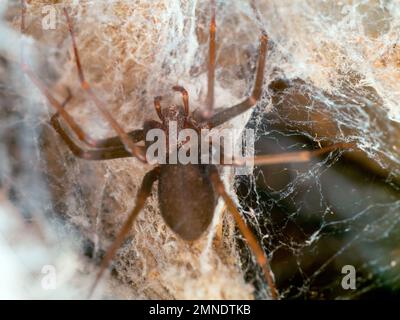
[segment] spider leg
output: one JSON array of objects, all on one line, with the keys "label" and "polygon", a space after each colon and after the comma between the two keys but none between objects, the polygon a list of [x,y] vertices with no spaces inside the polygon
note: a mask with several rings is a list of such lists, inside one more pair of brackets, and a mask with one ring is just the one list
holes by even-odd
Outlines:
[{"label": "spider leg", "polygon": [[212,116],[214,105],[215,76],[216,56],[216,5],[215,0],[211,0],[211,16],[209,30],[209,47],[208,70],[208,88],[207,93],[206,108],[203,112],[204,119],[208,119]]},{"label": "spider leg", "polygon": [[[89,141],[84,141],[89,147],[98,148],[122,147],[123,147],[123,144],[118,136],[114,137],[103,139],[93,139]],[[65,141],[65,135],[69,135],[61,125],[59,118],[59,113],[55,113],[51,118],[51,124]],[[139,142],[144,140],[144,131],[141,129],[138,129],[128,132],[128,134],[134,142]],[[71,137],[67,137],[71,140]],[[66,142],[68,146],[68,142],[66,141]]]},{"label": "spider leg", "polygon": [[256,104],[260,97],[261,97],[263,81],[264,77],[265,63],[267,51],[268,38],[265,32],[263,30],[260,40],[260,44],[258,62],[256,77],[255,82],[251,96],[246,99],[240,103],[224,110],[212,116],[208,123],[210,128],[213,128],[222,124],[237,116],[246,111]]},{"label": "spider leg", "polygon": [[[89,147],[98,148],[118,147],[123,146],[122,142],[118,136],[104,139],[95,139],[97,140],[92,139],[87,141],[85,139],[84,141]],[[67,133],[62,127],[59,121],[59,114],[57,111],[51,118],[51,124],[56,130],[55,125],[57,126],[57,132],[61,135],[62,139]],[[144,133],[142,129],[138,129],[127,133],[135,143],[145,139],[144,138]],[[64,109],[70,100],[71,100],[72,96],[71,92],[69,88],[67,88],[68,96],[61,105]]]},{"label": "spider leg", "polygon": [[213,169],[210,173],[210,177],[213,184],[217,192],[223,199],[228,209],[233,216],[236,223],[240,231],[245,238],[252,251],[256,258],[258,263],[262,269],[266,280],[270,289],[271,295],[273,299],[278,299],[279,297],[271,271],[269,261],[267,257],[262,248],[255,237],[253,233],[250,229],[246,224],[235,204],[227,192],[216,168],[217,167],[212,167]]},{"label": "spider leg", "polygon": [[67,96],[63,102],[61,103],[61,107],[64,108],[65,108],[65,106],[69,103],[72,98],[73,97],[71,92],[69,88],[67,86]]},{"label": "spider leg", "polygon": [[90,290],[89,294],[89,298],[91,297],[103,274],[106,269],[111,261],[114,257],[117,251],[121,246],[126,236],[130,230],[137,216],[144,206],[146,199],[150,196],[152,187],[154,183],[159,177],[160,168],[157,167],[152,170],[146,174],[138,191],[136,199],[136,203],[128,218],[122,227],[113,243],[105,255],[100,266],[100,269],[96,277],[95,281]]},{"label": "spider leg", "polygon": [[[78,146],[72,139],[64,130],[58,120],[58,118],[53,116],[51,120],[51,124],[55,130],[61,137],[70,150],[76,157],[88,160],[104,160],[115,159],[119,158],[132,157],[132,154],[125,149],[123,145],[120,145],[115,147],[101,148],[89,150],[85,150]],[[141,152],[145,154],[144,146]],[[106,141],[106,139],[102,141]]]},{"label": "spider leg", "polygon": [[[23,60],[23,54],[21,51],[21,59],[20,66],[23,71],[47,99],[50,105],[58,112],[54,115],[61,116],[66,123],[67,123],[71,130],[75,133],[79,140],[84,142],[91,146],[96,147],[99,142],[91,137],[83,131],[71,116],[64,108],[67,103],[68,103],[72,96],[68,88],[68,96],[66,100],[61,104],[58,100],[54,98],[49,89],[34,73],[28,65]],[[24,33],[25,29],[25,21],[26,5],[24,0],[21,0],[21,33]]]},{"label": "spider leg", "polygon": [[36,76],[33,72],[28,65],[22,62],[21,67],[24,72],[41,92],[47,99],[53,108],[56,109],[58,115],[61,116],[78,138],[80,140],[86,142],[90,145],[95,144],[95,140],[83,131],[67,111],[64,109],[62,104],[57,101],[51,93],[47,86],[38,78]]},{"label": "spider leg", "polygon": [[20,2],[21,10],[21,21],[20,28],[21,34],[24,34],[25,32],[26,26],[25,19],[26,9],[26,5],[25,0],[21,0]]},{"label": "spider leg", "polygon": [[[99,148],[120,147],[124,147],[124,146],[119,136],[114,136],[116,137],[111,137],[109,138],[96,140],[93,146],[94,147]],[[136,143],[144,140],[144,130],[140,129],[136,129],[131,131],[127,133],[130,138],[132,139],[132,141]]]},{"label": "spider leg", "polygon": [[[79,147],[77,143],[73,141],[72,137],[68,134],[62,126],[57,113],[51,117],[51,124],[55,130],[61,137],[65,143],[74,155],[87,160],[105,160],[129,157],[133,155],[126,150],[119,137],[114,137],[98,140],[95,141],[95,148],[91,150],[85,150]],[[144,123],[144,129],[139,129],[131,131],[128,134],[134,142],[139,142],[145,139],[145,132],[151,129],[161,127],[158,122],[150,120]],[[146,148],[140,146],[140,152],[145,156]]]},{"label": "spider leg", "polygon": [[135,144],[130,138],[129,136],[119,124],[112,116],[102,101],[96,96],[91,87],[89,83],[86,81],[81,64],[76,42],[75,36],[73,32],[72,22],[65,7],[64,12],[67,22],[69,31],[72,41],[73,49],[78,72],[81,88],[85,91],[94,102],[97,108],[105,119],[114,130],[120,138],[124,146],[130,153],[141,161],[146,163],[146,159],[142,152],[140,147]]},{"label": "spider leg", "polygon": [[244,165],[248,162],[250,162],[257,166],[277,164],[288,163],[297,163],[308,162],[314,158],[329,152],[340,149],[347,149],[354,148],[356,145],[353,143],[337,143],[317,150],[309,151],[290,152],[277,154],[256,156],[252,158],[247,158],[239,160],[233,160],[232,164],[238,166]]},{"label": "spider leg", "polygon": [[[51,118],[51,124],[57,133],[58,133],[74,155],[80,158],[91,160],[106,160],[126,157],[130,157],[132,155],[127,151],[126,151],[118,136],[106,139],[99,140],[95,140],[95,147],[98,147],[94,150],[84,150],[77,145],[69,135],[62,127],[58,117],[60,113],[55,113]],[[138,142],[144,139],[144,131],[140,129],[127,133],[132,137],[133,141]],[[65,100],[61,105],[63,108],[69,102],[72,97],[70,90],[68,88],[68,96]]]}]

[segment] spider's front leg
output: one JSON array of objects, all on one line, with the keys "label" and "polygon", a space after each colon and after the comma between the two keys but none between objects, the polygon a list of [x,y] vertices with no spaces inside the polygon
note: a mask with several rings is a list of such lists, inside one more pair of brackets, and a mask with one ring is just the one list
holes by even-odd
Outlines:
[{"label": "spider's front leg", "polygon": [[89,96],[93,101],[95,105],[100,112],[104,118],[117,134],[127,151],[141,161],[147,163],[145,155],[142,153],[142,149],[134,143],[126,132],[112,116],[103,102],[98,98],[85,78],[80,59],[74,33],[71,19],[66,8],[64,8],[64,14],[66,18],[70,35],[72,40],[72,45],[79,78],[80,83],[81,87]]},{"label": "spider's front leg", "polygon": [[[86,150],[82,149],[74,140],[70,134],[65,130],[59,120],[60,113],[58,112],[51,117],[51,125],[60,136],[73,154],[77,157],[89,160],[105,160],[129,157],[133,156],[124,147],[119,137],[115,137],[104,139],[84,141],[89,147],[94,147],[94,149]],[[128,134],[134,142],[138,142],[144,140],[144,130],[140,129],[129,132]],[[68,88],[68,95],[64,102],[60,105],[63,109],[73,96]],[[143,148],[143,154],[146,152]]]},{"label": "spider's front leg", "polygon": [[[123,144],[118,136],[113,137],[104,139],[92,139],[94,138],[87,139],[88,135],[80,142],[84,142],[87,146],[92,147],[96,149],[100,149],[112,147],[123,147]],[[53,127],[59,134],[68,146],[72,143],[76,145],[72,140],[73,140],[70,134],[65,131],[60,122],[60,113],[56,112],[51,118],[50,122]],[[139,142],[144,140],[144,131],[141,129],[131,131],[127,133],[135,143]],[[61,105],[63,109],[69,103],[73,96],[69,88],[67,88],[67,97]],[[79,127],[78,123],[75,125]]]},{"label": "spider's front leg", "polygon": [[[57,117],[53,116],[51,120],[51,124],[55,130],[61,137],[70,150],[76,157],[81,158],[87,160],[106,160],[122,158],[128,157],[132,157],[132,154],[126,150],[124,146],[119,144],[113,147],[98,148],[86,150],[80,147],[65,131],[62,127]],[[99,144],[107,145],[111,142],[119,142],[119,139],[115,138],[108,138],[110,139],[99,140]],[[146,153],[143,147],[142,154]],[[138,130],[140,134],[143,130]],[[138,131],[133,131],[133,134],[137,132]]]},{"label": "spider's front leg", "polygon": [[[64,129],[61,124],[58,117],[58,113],[57,113],[51,117],[51,124],[56,131],[61,137],[70,150],[75,156],[88,160],[106,160],[130,157],[132,157],[132,155],[125,147],[118,136],[105,139],[94,140],[96,148],[87,150],[85,150],[79,146],[69,134]],[[134,143],[145,140],[146,133],[150,130],[156,128],[160,129],[162,126],[158,121],[150,120],[145,122],[143,129],[137,129],[127,133]],[[138,146],[141,154],[146,158],[146,146]]]},{"label": "spider's front leg", "polygon": [[209,119],[212,115],[214,107],[215,83],[215,78],[216,56],[216,5],[215,0],[211,0],[211,16],[209,30],[209,46],[208,69],[208,85],[207,94],[206,107],[201,116],[206,119]]},{"label": "spider's front leg", "polygon": [[250,96],[240,103],[224,110],[212,116],[210,120],[206,121],[210,129],[218,126],[241,114],[249,109],[255,105],[260,98],[262,93],[262,87],[264,78],[265,64],[267,52],[268,38],[265,32],[263,32],[260,38],[260,44],[258,61],[256,77],[255,82],[252,93]]},{"label": "spider's front leg", "polygon": [[[20,66],[23,71],[30,79],[47,99],[50,104],[57,112],[55,116],[52,120],[52,124],[73,152],[79,157],[93,160],[112,159],[112,158],[130,156],[125,153],[135,156],[140,160],[145,161],[145,155],[142,147],[136,145],[131,139],[132,134],[124,132],[110,115],[107,110],[102,110],[103,115],[105,115],[108,120],[119,135],[119,137],[103,140],[96,140],[92,138],[86,133],[82,129],[75,121],[71,115],[63,108],[71,97],[70,92],[67,99],[64,103],[60,103],[51,93],[50,89],[35,74],[23,58],[23,53],[21,48],[21,59]],[[97,150],[85,151],[78,147],[62,128],[57,118],[58,116],[62,117],[79,140],[94,148],[103,147],[116,146],[118,150]],[[86,90],[90,90],[90,95],[92,99],[96,99],[96,105],[101,109],[102,105],[99,107],[98,104],[101,104],[91,91],[84,78],[79,59],[74,36],[72,32],[72,25],[66,10],[65,12],[73,41],[74,52],[82,85]],[[25,21],[26,7],[25,0],[21,0],[21,34],[25,34]],[[127,151],[120,150],[121,143]],[[140,133],[134,133],[135,136],[140,136]],[[86,83],[86,87],[82,84]]]}]

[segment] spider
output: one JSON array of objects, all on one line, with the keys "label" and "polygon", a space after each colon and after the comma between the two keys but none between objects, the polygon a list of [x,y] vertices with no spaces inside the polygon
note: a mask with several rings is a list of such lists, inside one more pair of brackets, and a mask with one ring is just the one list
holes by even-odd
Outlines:
[{"label": "spider", "polygon": [[[199,133],[201,128],[215,128],[252,108],[261,97],[263,84],[268,40],[267,32],[261,29],[258,59],[254,85],[251,95],[238,104],[218,112],[214,112],[214,90],[216,59],[216,7],[215,0],[210,0],[211,16],[209,28],[208,85],[206,104],[203,112],[189,112],[189,94],[181,85],[171,88],[182,95],[183,106],[172,105],[163,109],[161,105],[162,97],[154,98],[154,107],[161,122],[153,120],[146,121],[142,129],[126,132],[111,115],[106,106],[96,95],[85,78],[80,59],[71,19],[66,8],[63,9],[71,39],[80,85],[118,136],[100,140],[93,139],[81,128],[64,108],[72,96],[70,91],[63,104],[56,100],[49,89],[34,73],[27,64],[21,62],[22,69],[47,99],[56,112],[51,118],[52,126],[75,156],[88,160],[103,160],[134,157],[143,162],[147,163],[146,152],[147,145],[139,147],[138,142],[143,141],[148,131],[155,128],[167,131],[171,121],[176,121],[179,131],[189,127]],[[158,180],[158,200],[160,212],[166,224],[184,240],[193,241],[199,238],[208,228],[213,217],[218,198],[222,197],[238,228],[246,240],[261,267],[273,299],[279,299],[279,294],[274,281],[267,256],[243,218],[236,205],[227,192],[221,179],[216,164],[181,164],[161,164],[156,166],[145,175],[137,193],[136,202],[128,217],[102,260],[96,279],[90,290],[89,298],[120,247],[138,215],[144,206],[146,199],[150,196],[153,184]],[[347,144],[335,144],[315,151],[305,151],[280,154],[258,156],[254,158],[254,165],[263,165],[290,162],[305,162],[318,155],[340,148],[347,148]],[[21,0],[22,5],[21,32],[24,33],[25,25],[24,21],[25,3]],[[60,117],[74,134],[70,135],[63,127]],[[77,144],[76,138],[88,148],[82,148]]]}]

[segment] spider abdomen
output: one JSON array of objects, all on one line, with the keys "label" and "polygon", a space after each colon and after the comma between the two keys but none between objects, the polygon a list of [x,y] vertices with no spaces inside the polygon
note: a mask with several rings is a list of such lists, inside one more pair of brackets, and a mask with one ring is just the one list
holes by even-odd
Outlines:
[{"label": "spider abdomen", "polygon": [[195,165],[189,164],[187,165],[177,164],[175,165],[165,165],[161,166],[158,191],[160,212],[168,226],[184,240],[196,240],[203,234],[210,224],[214,213],[216,202],[216,198],[214,190],[208,174],[209,165]]}]

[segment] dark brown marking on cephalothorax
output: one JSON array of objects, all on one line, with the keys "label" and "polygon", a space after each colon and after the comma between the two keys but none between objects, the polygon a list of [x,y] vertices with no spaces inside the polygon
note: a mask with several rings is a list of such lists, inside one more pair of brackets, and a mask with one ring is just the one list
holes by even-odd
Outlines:
[{"label": "dark brown marking on cephalothorax", "polygon": [[212,220],[216,202],[216,195],[209,177],[209,169],[210,165],[177,164],[177,165],[162,165],[159,180],[158,193],[160,213],[169,227],[182,238],[186,240],[196,240],[206,231]]}]

